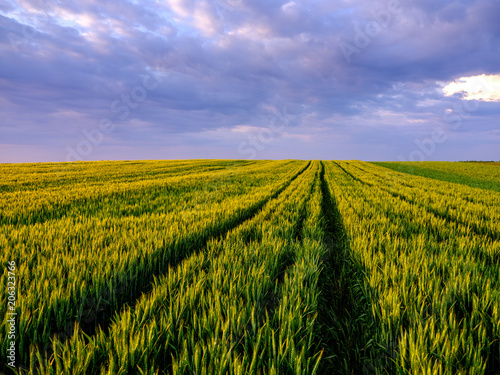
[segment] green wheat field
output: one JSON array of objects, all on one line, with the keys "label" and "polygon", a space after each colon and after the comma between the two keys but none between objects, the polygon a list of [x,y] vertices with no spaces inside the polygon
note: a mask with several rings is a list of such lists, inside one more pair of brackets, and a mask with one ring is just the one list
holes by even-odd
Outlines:
[{"label": "green wheat field", "polygon": [[[13,164],[0,164],[0,231],[2,300],[0,304],[0,372],[7,374],[480,374],[500,374],[500,165],[496,163],[450,162],[272,161],[180,160]],[[15,340],[15,369],[9,367],[8,349]]]}]

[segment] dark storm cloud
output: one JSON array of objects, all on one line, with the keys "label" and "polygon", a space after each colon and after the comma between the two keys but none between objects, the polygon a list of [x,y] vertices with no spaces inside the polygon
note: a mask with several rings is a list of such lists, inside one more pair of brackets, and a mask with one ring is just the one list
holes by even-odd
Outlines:
[{"label": "dark storm cloud", "polygon": [[[259,156],[293,157],[299,143],[314,158],[330,158],[327,141],[349,143],[350,152],[371,143],[372,156],[360,151],[359,158],[394,158],[407,152],[412,139],[439,126],[446,127],[445,114],[461,103],[457,97],[445,97],[440,89],[444,84],[463,76],[499,73],[500,49],[500,3],[483,0],[471,1],[412,1],[408,0],[317,2],[306,1],[176,0],[162,2],[88,1],[61,1],[48,5],[41,1],[5,2],[0,7],[0,145],[33,144],[59,151],[57,158],[63,160],[68,146],[74,148],[85,138],[82,131],[98,130],[102,119],[110,119],[116,127],[94,149],[106,150],[107,145],[119,145],[132,149],[136,146],[143,156],[148,147],[161,143],[198,149],[197,157],[206,146],[207,156],[244,157],[237,151],[240,143],[253,132],[268,127],[274,112],[287,110],[301,120],[292,121]],[[492,132],[499,119],[499,103],[481,103],[476,110],[463,115],[464,125],[453,132]],[[97,151],[83,158],[115,158],[111,152]],[[447,145],[447,158],[455,158],[452,145]]]}]

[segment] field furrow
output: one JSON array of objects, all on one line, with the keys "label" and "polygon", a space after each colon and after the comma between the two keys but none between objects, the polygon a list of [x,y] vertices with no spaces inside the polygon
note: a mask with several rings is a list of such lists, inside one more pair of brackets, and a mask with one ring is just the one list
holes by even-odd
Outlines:
[{"label": "field furrow", "polygon": [[370,353],[374,327],[370,295],[363,292],[365,277],[365,269],[353,255],[350,248],[349,240],[338,205],[335,199],[333,185],[336,181],[329,180],[326,163],[322,162],[321,188],[322,192],[322,209],[324,216],[324,243],[326,247],[326,251],[322,258],[323,265],[319,281],[321,292],[319,302],[319,325],[317,334],[324,352],[319,373],[326,374],[334,373],[345,374],[359,373],[368,374],[374,370],[370,364]]}]

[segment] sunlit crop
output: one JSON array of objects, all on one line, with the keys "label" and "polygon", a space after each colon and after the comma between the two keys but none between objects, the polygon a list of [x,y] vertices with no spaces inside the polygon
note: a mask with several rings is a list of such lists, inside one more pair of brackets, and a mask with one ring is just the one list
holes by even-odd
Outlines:
[{"label": "sunlit crop", "polygon": [[[334,374],[492,374],[500,372],[500,192],[398,172],[373,164],[355,161],[244,161],[200,160],[0,165],[0,240],[3,286],[7,285],[7,262],[15,261],[18,267],[17,314],[17,373],[44,374]],[[7,322],[4,318],[0,323],[2,371],[6,372]],[[7,316],[6,298],[0,305],[0,316]],[[456,168],[460,174],[472,171],[442,164],[438,168]]]}]

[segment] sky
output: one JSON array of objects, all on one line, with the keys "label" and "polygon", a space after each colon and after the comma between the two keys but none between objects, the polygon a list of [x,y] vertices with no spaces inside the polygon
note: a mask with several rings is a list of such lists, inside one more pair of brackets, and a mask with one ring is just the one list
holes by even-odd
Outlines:
[{"label": "sky", "polygon": [[488,0],[340,0],[336,1],[218,0],[55,0],[0,1],[0,163],[93,160],[225,158],[236,159],[294,159],[425,160],[500,160],[500,2]]}]

